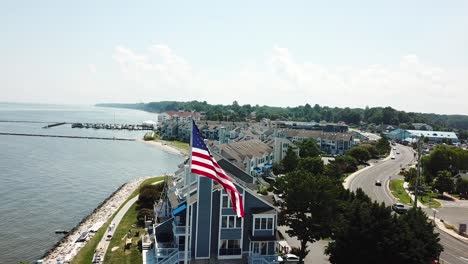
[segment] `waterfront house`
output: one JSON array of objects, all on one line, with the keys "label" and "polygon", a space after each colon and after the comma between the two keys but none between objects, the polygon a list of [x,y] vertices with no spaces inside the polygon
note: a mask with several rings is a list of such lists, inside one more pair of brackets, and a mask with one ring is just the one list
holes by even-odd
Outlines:
[{"label": "waterfront house", "polygon": [[261,141],[257,139],[250,139],[252,140],[234,142],[223,144],[213,145],[213,151],[218,153],[226,159],[240,168],[245,172],[251,175],[255,176],[259,174],[267,169],[271,168],[274,159],[273,154],[273,148]]},{"label": "waterfront house", "polygon": [[313,138],[316,142],[320,151],[330,155],[341,155],[356,144],[352,133],[340,133],[319,131],[315,130],[295,129],[286,129],[282,130],[276,130],[275,135],[274,150],[275,162],[281,161],[284,157],[288,148],[291,147],[299,156],[300,150],[298,147],[298,143],[309,138]]},{"label": "waterfront house", "polygon": [[180,122],[188,122],[192,120],[192,119],[196,121],[200,121],[201,115],[201,114],[197,112],[179,111],[167,111],[169,112],[165,112],[158,114],[158,122],[161,123],[170,120],[172,120]]},{"label": "waterfront house", "polygon": [[[205,177],[199,177],[189,172],[188,164],[181,170],[168,182],[164,192],[164,198],[156,204],[155,211],[158,216],[158,222],[153,226],[153,235],[145,237],[143,245],[143,264],[158,263],[175,264],[183,261],[186,253],[191,263],[276,263],[280,235],[277,229],[278,214],[273,202],[273,196],[257,194],[256,189],[255,179],[227,160],[213,152],[214,157],[227,174],[234,179],[236,187],[242,196],[244,204],[245,218],[238,218],[231,206],[230,200],[220,185]],[[187,242],[188,251],[184,250]],[[151,241],[155,242],[151,249]],[[185,216],[188,210],[188,218]]]}]

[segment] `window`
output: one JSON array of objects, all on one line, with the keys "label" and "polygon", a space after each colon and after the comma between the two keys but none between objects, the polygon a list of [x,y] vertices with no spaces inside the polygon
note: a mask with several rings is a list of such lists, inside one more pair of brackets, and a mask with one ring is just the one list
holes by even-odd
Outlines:
[{"label": "window", "polygon": [[268,242],[267,242],[261,241],[263,242],[252,242],[252,252],[253,254],[264,255],[268,255]]},{"label": "window", "polygon": [[222,208],[231,208],[232,206],[231,202],[228,196],[226,195],[222,195]]},{"label": "window", "polygon": [[222,216],[221,225],[222,228],[227,228],[225,229],[234,228],[241,228],[242,222],[241,218],[233,215],[231,216]]},{"label": "window", "polygon": [[273,218],[271,217],[267,217],[269,218],[255,218],[254,227],[255,230],[272,230],[273,228]]},{"label": "window", "polygon": [[[230,199],[227,194],[223,189],[221,192],[221,208],[232,208],[232,204]],[[241,193],[240,198],[242,198],[243,197]],[[242,193],[242,189],[240,192]]]},{"label": "window", "polygon": [[220,246],[219,255],[241,255],[240,240],[221,240]]}]

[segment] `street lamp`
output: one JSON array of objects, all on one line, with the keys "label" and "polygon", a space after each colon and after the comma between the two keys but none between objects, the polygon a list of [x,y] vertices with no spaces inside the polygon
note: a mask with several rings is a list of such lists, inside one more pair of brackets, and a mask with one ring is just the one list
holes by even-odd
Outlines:
[{"label": "street lamp", "polygon": [[417,170],[416,180],[415,185],[415,195],[414,208],[417,208],[418,198],[419,181],[421,170],[421,138],[419,138],[417,143],[418,151]]},{"label": "street lamp", "polygon": [[431,208],[433,212],[433,220],[435,225],[435,219],[436,213],[439,211],[434,208]]}]

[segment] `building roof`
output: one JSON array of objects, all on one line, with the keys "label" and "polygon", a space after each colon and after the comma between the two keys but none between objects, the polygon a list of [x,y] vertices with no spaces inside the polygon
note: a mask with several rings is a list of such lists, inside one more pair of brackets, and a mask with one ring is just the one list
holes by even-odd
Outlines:
[{"label": "building roof", "polygon": [[415,136],[422,136],[432,138],[440,138],[455,139],[457,140],[458,138],[454,132],[436,131],[416,130],[406,130],[410,133]]},{"label": "building roof", "polygon": [[275,209],[270,207],[267,207],[263,208],[252,208],[251,210],[252,214],[275,214],[277,213]]},{"label": "building roof", "polygon": [[348,141],[352,140],[353,135],[350,133],[328,132],[309,130],[297,130],[289,129],[284,131],[286,136],[286,137],[291,138],[297,137],[298,138],[308,138],[334,140],[341,140]]},{"label": "building roof", "polygon": [[167,111],[165,113],[171,116],[175,116],[188,117],[190,116],[195,117],[200,117],[200,113],[196,112],[190,112],[184,111],[186,112],[180,111]]},{"label": "building roof", "polygon": [[253,139],[251,140],[241,141],[224,144],[220,144],[215,146],[220,154],[224,157],[232,161],[242,164],[245,158],[250,159],[254,157],[261,157],[265,155],[270,155],[273,151],[272,147],[257,139]]}]

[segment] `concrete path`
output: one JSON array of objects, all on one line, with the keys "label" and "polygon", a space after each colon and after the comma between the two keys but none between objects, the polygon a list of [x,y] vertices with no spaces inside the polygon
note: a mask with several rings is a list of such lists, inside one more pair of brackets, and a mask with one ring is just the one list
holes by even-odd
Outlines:
[{"label": "concrete path", "polygon": [[[139,195],[138,195],[128,201],[127,202],[118,212],[113,219],[108,229],[103,236],[96,249],[96,255],[102,256],[101,257],[101,262],[99,263],[103,263],[105,255],[108,249],[110,242],[114,237],[114,233],[116,229],[120,223],[123,217],[127,213],[130,208],[138,199]],[[161,183],[165,181],[163,180],[151,184],[156,185]],[[108,239],[109,234],[111,237],[111,239]]]}]

